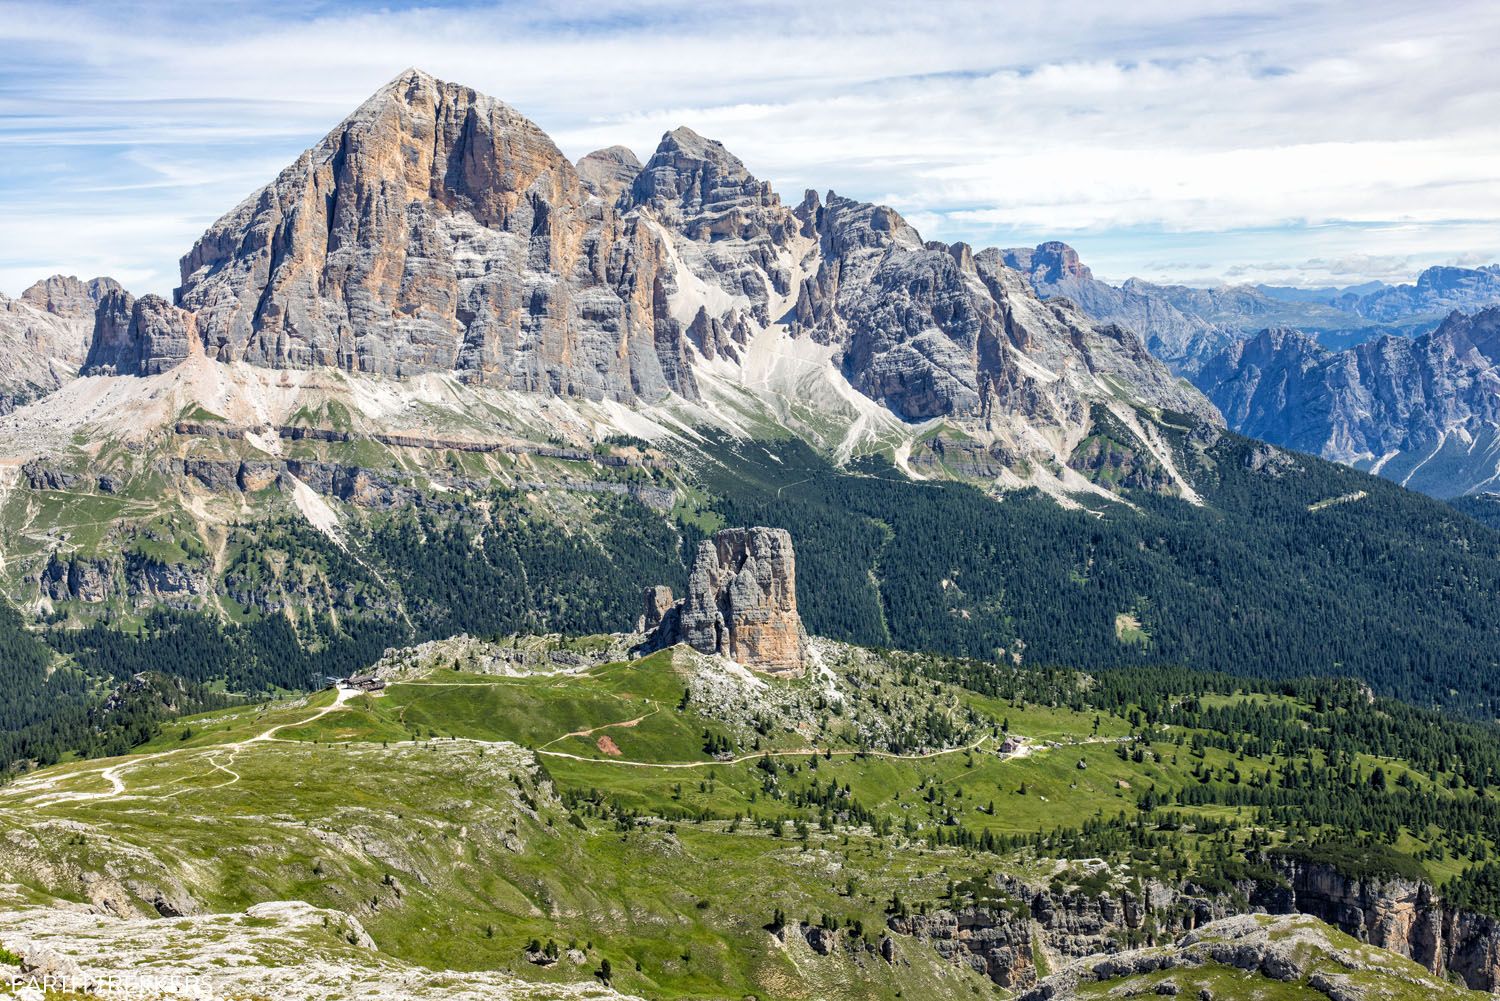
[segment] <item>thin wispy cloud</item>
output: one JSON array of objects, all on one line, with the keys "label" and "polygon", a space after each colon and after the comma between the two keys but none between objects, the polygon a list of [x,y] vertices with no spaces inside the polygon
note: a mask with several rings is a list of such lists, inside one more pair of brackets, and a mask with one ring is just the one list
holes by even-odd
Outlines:
[{"label": "thin wispy cloud", "polygon": [[504,98],[534,119],[572,156],[618,142],[647,155],[663,131],[684,123],[722,140],[790,199],[809,186],[895,204],[932,238],[1004,245],[1067,238],[1101,274],[1207,283],[1224,279],[1353,283],[1367,278],[1404,279],[1428,263],[1500,259],[1500,80],[1491,42],[1500,35],[1500,7],[1479,1],[1424,7],[1379,0],[1361,5],[1264,0],[1016,5],[970,2],[689,3],[677,0],[388,5],[0,3],[0,42],[12,56],[0,68],[0,288],[13,291],[46,272],[116,273],[142,290],[170,291],[177,258],[205,226],[273,175],[385,81],[410,64]]}]

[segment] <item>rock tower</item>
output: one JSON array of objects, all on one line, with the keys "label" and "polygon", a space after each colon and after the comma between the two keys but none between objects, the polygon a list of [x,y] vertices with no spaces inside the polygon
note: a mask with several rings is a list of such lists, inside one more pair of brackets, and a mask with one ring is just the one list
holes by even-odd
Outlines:
[{"label": "rock tower", "polygon": [[755,670],[782,676],[800,675],[804,669],[806,638],[797,609],[795,589],[795,557],[790,534],[781,528],[753,527],[722,530],[700,544],[689,579],[686,596],[667,607],[671,592],[657,586],[646,590],[647,622],[656,621],[654,630],[648,625],[648,645],[657,649],[683,641],[701,653],[722,655]]}]

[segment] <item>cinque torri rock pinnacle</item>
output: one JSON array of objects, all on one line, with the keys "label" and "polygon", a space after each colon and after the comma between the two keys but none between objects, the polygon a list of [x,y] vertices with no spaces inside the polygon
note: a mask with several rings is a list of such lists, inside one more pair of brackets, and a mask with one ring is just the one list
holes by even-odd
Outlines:
[{"label": "cinque torri rock pinnacle", "polygon": [[795,589],[795,556],[789,532],[779,528],[753,527],[722,530],[700,544],[689,579],[687,596],[667,608],[671,595],[664,587],[646,589],[647,622],[656,622],[652,645],[665,646],[682,641],[701,653],[724,656],[752,669],[775,675],[800,675],[805,667],[806,637],[797,609]]}]

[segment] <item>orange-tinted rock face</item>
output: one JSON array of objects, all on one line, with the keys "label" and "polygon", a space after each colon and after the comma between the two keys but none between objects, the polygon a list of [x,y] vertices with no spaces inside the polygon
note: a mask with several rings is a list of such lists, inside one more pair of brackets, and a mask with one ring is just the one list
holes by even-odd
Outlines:
[{"label": "orange-tinted rock face", "polygon": [[644,596],[644,608],[640,625],[640,631],[647,632],[655,631],[661,626],[674,604],[672,589],[662,585],[656,585],[645,589]]},{"label": "orange-tinted rock face", "polygon": [[784,529],[759,527],[723,530],[701,544],[689,579],[688,592],[680,610],[680,639],[701,652],[722,655],[754,669],[774,674],[799,674],[804,670],[805,636],[797,610],[795,592],[795,559],[790,536]]},{"label": "orange-tinted rock face", "polygon": [[455,370],[466,378],[518,390],[628,400],[695,393],[681,358],[681,334],[659,308],[664,258],[658,241],[584,180],[542,129],[502,102],[412,70],[386,86],[270,184],[213,225],[183,260],[179,304],[196,313],[204,348],[214,358],[280,368],[332,367],[398,376]]}]

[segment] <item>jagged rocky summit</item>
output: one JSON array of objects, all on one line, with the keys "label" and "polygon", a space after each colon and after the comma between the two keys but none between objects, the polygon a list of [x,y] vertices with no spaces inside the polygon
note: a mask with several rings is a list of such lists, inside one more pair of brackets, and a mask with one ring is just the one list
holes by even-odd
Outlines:
[{"label": "jagged rocky summit", "polygon": [[1330,351],[1302,332],[1276,327],[1236,343],[1204,366],[1197,379],[1236,429],[1254,437],[1375,472],[1436,496],[1452,496],[1495,487],[1500,469],[1500,308],[1489,308],[1471,316],[1454,312],[1436,331],[1413,338],[1385,335],[1341,351]]},{"label": "jagged rocky summit", "polygon": [[757,671],[780,676],[796,676],[805,672],[806,636],[797,609],[795,586],[795,556],[789,532],[780,528],[752,527],[726,529],[701,542],[688,581],[688,594],[674,603],[671,589],[657,585],[646,589],[642,629],[647,633],[646,648],[657,649],[683,643],[702,653],[725,657]]}]

